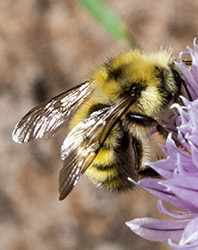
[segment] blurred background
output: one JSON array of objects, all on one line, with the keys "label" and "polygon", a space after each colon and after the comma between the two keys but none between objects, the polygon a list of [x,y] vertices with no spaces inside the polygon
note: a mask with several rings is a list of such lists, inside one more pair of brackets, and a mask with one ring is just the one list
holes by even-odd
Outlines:
[{"label": "blurred background", "polygon": [[[143,190],[137,189],[133,192],[123,194],[118,196],[96,188],[86,177],[82,177],[76,188],[72,192],[63,202],[58,201],[58,176],[62,163],[60,159],[60,147],[66,135],[66,130],[62,129],[57,135],[48,141],[40,140],[21,145],[15,144],[12,140],[11,135],[13,127],[27,111],[44,100],[88,79],[89,72],[108,57],[130,49],[128,44],[119,42],[113,39],[101,25],[77,2],[73,0],[0,0],[0,165],[0,249],[9,250],[55,250],[120,250],[169,249],[167,244],[153,243],[142,239],[130,231],[125,225],[125,221],[138,217],[162,217],[156,209],[157,200]],[[104,2],[125,22],[129,32],[139,46],[149,51],[161,46],[173,48],[175,58],[181,50],[185,50],[186,45],[192,46],[193,38],[197,36],[198,18],[198,1],[172,0],[161,1],[155,0],[116,0],[105,0]]]}]

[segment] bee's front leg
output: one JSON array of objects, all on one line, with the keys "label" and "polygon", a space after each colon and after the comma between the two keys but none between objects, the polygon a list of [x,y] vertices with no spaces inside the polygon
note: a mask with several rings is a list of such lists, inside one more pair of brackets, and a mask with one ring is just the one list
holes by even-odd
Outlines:
[{"label": "bee's front leg", "polygon": [[[127,115],[130,120],[135,123],[146,128],[150,128],[155,127],[156,130],[163,138],[167,139],[168,136],[170,132],[167,128],[162,125],[155,119],[149,116],[141,114],[137,114],[129,113]],[[173,132],[172,136],[172,140],[173,139],[177,147],[181,148],[182,150],[191,154],[191,151],[186,148],[178,139],[176,135]]]}]

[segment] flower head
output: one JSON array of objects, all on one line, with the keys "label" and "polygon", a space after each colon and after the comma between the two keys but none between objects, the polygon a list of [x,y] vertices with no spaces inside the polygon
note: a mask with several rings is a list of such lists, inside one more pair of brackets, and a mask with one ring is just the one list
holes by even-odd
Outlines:
[{"label": "flower head", "polygon": [[[168,136],[166,146],[162,146],[163,151],[166,155],[166,159],[161,160],[147,164],[163,177],[163,179],[156,179],[146,178],[140,181],[136,184],[159,198],[158,205],[159,211],[177,219],[178,220],[164,220],[148,218],[135,219],[126,223],[132,231],[146,239],[154,241],[167,241],[172,248],[173,249],[198,249],[198,118],[198,46],[195,38],[194,43],[194,49],[187,47],[188,51],[180,53],[179,60],[177,66],[181,72],[184,80],[194,101],[189,101],[186,96],[181,97],[184,105],[174,104],[173,107],[177,109],[179,114],[176,121],[178,138],[180,141],[191,153],[186,152],[176,146],[171,134]],[[163,205],[162,200],[174,205],[183,210],[184,211],[170,211]],[[182,61],[183,55],[189,55],[192,59],[192,65],[188,66]]]}]

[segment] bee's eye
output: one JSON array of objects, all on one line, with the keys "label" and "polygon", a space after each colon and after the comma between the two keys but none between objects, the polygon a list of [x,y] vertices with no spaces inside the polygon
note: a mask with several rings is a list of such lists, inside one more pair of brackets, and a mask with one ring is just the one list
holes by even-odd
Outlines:
[{"label": "bee's eye", "polygon": [[173,76],[176,81],[181,80],[181,78],[179,74],[176,70],[172,69]]},{"label": "bee's eye", "polygon": [[130,89],[130,92],[131,96],[139,96],[141,92],[145,87],[144,86],[135,84],[136,85],[132,85]]}]

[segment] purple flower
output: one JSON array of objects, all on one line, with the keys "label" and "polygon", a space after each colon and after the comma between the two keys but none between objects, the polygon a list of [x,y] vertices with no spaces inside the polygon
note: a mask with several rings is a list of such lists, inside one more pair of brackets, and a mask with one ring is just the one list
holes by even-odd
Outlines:
[{"label": "purple flower", "polygon": [[[194,49],[187,47],[188,51],[180,53],[178,67],[180,70],[186,83],[192,97],[193,101],[189,101],[186,96],[181,97],[183,101],[184,105],[174,104],[173,107],[177,109],[179,114],[176,121],[177,127],[178,138],[186,148],[190,150],[193,154],[190,154],[177,147],[170,134],[167,139],[166,146],[161,146],[167,158],[156,162],[146,163],[152,168],[161,175],[164,179],[156,179],[146,178],[136,183],[138,185],[159,198],[158,204],[158,208],[160,212],[176,218],[176,220],[164,220],[148,218],[141,218],[135,219],[126,223],[134,233],[146,239],[154,241],[167,241],[172,248],[173,249],[187,250],[188,249],[198,249],[198,46],[194,38]],[[162,200],[174,205],[183,210],[184,211],[170,211],[164,206]],[[182,61],[183,55],[191,56],[192,61],[192,65],[188,66]]]}]

